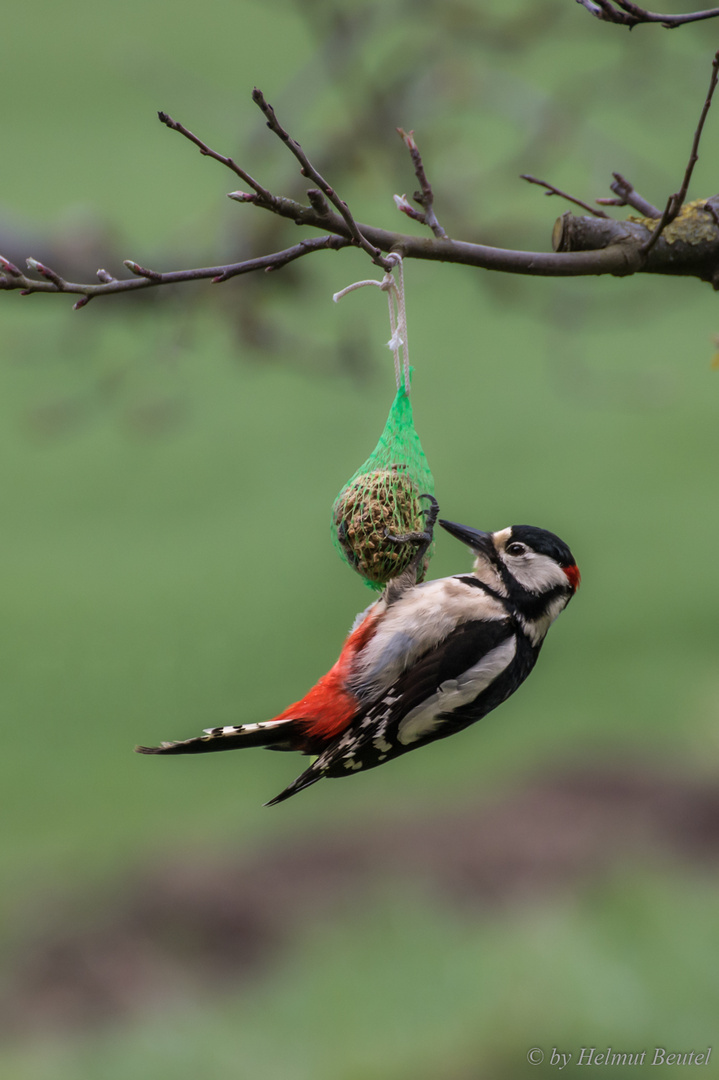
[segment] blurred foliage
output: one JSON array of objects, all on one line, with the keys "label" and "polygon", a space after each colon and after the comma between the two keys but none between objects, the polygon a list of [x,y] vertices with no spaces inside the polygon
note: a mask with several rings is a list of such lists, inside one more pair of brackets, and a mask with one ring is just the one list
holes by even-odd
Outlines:
[{"label": "blurred foliage", "polygon": [[[649,759],[659,767],[714,774],[719,756],[716,645],[718,376],[710,368],[717,305],[709,288],[683,280],[536,281],[436,265],[406,267],[415,415],[446,516],[487,529],[524,521],[554,529],[571,543],[585,577],[580,595],[552,632],[537,672],[524,690],[476,729],[344,784],[323,783],[274,812],[260,806],[298,772],[302,762],[263,751],[164,761],[132,756],[132,744],[193,735],[205,726],[270,716],[302,693],[333,660],[354,614],[372,598],[332,551],[328,522],[333,495],[375,444],[394,391],[384,305],[370,289],[335,308],[330,294],[369,270],[354,251],[310,258],[281,272],[134,300],[116,297],[73,314],[66,299],[0,294],[3,349],[0,380],[3,600],[0,658],[5,731],[0,769],[6,825],[0,849],[4,952],[13,958],[44,920],[59,891],[91,903],[162,852],[257,850],[274,836],[307,836],[327,822],[389,821],[414,806],[441,812],[461,796],[578,760]],[[416,184],[395,127],[414,129],[436,194],[436,213],[452,236],[509,246],[548,248],[552,221],[565,207],[516,178],[529,171],[589,199],[605,194],[614,168],[659,206],[681,180],[717,37],[711,22],[673,32],[601,26],[570,0],[306,0],[102,5],[72,0],[5,11],[0,50],[5,82],[0,252],[66,259],[116,272],[125,256],[164,270],[263,252],[295,239],[297,229],[224,199],[233,178],[155,120],[162,107],[277,191],[301,196],[302,179],[249,100],[255,83],[363,221],[410,230],[390,198]],[[711,1041],[717,1001],[706,964],[717,901],[716,879],[671,867],[654,877],[625,864],[612,879],[521,911],[464,919],[423,897],[391,891],[327,924],[309,927],[249,994],[204,997],[92,1034],[52,1034],[45,1045],[9,1046],[0,1072],[20,1080],[217,1077],[352,1080],[545,1076],[523,1063],[531,1045],[701,1048]],[[717,115],[710,116],[691,195],[710,195],[717,170]],[[431,567],[436,576],[468,567],[467,554],[445,536]]]}]

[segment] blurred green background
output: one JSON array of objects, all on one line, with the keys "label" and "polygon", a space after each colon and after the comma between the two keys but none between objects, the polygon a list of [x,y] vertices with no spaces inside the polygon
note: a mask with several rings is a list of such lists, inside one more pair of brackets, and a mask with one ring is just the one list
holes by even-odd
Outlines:
[{"label": "blurred green background", "polygon": [[[385,303],[370,289],[332,305],[331,293],[373,270],[358,252],[322,253],[275,274],[95,301],[76,314],[67,298],[2,293],[0,388],[2,801],[2,1076],[16,1080],[259,1078],[263,1080],[451,1080],[556,1075],[552,1049],[578,1056],[582,1048],[705,1053],[716,1035],[717,855],[719,849],[716,492],[719,373],[711,365],[719,319],[711,288],[691,279],[532,280],[417,262],[406,267],[415,415],[445,516],[485,529],[526,521],[555,530],[570,543],[584,575],[581,593],[553,630],[531,682],[480,726],[346,783],[325,782],[274,810],[261,806],[302,770],[302,759],[260,751],[164,761],[132,755],[133,744],[193,736],[206,726],[267,718],[301,695],[332,662],[354,616],[372,597],[331,549],[328,514],[334,494],[374,446],[394,393]],[[589,200],[604,194],[616,169],[658,206],[680,183],[718,39],[711,21],[673,32],[603,26],[570,0],[319,0],[95,3],[68,0],[7,8],[0,45],[3,76],[0,251],[9,258],[42,257],[64,275],[90,281],[98,265],[119,274],[123,257],[163,270],[235,260],[295,243],[297,228],[225,199],[236,178],[156,121],[163,108],[274,190],[301,198],[302,178],[249,99],[256,84],[361,220],[410,232],[391,199],[417,185],[395,127],[414,129],[450,236],[546,251],[554,219],[567,206],[517,179],[529,171]],[[719,170],[719,115],[710,114],[690,196],[713,195]],[[435,577],[469,568],[467,552],[444,535],[431,567]],[[527,1064],[531,1047],[544,1051],[544,1065]]]}]

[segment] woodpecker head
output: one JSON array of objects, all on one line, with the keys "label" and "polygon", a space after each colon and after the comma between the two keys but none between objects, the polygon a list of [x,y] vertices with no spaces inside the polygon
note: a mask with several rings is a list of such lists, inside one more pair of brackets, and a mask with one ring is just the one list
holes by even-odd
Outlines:
[{"label": "woodpecker head", "polygon": [[474,572],[483,582],[507,598],[524,618],[531,620],[545,633],[547,628],[574,595],[580,583],[580,573],[570,549],[555,533],[532,526],[517,525],[492,533],[477,530],[440,519],[440,525],[452,535],[469,546],[476,556]]}]

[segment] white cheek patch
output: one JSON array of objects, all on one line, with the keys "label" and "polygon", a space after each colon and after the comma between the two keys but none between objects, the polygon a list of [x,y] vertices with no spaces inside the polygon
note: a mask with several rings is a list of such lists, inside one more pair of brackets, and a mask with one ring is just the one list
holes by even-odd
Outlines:
[{"label": "white cheek patch", "polygon": [[514,659],[517,647],[516,636],[511,636],[456,679],[444,681],[434,694],[412,710],[403,718],[398,729],[398,741],[406,746],[422,738],[436,729],[441,723],[440,714],[449,712],[472,701],[496,679]]},{"label": "white cheek patch", "polygon": [[566,576],[563,571],[555,561],[546,555],[533,553],[515,558],[505,557],[503,561],[516,581],[526,589],[536,594],[541,594],[559,586],[566,587],[568,583]]}]

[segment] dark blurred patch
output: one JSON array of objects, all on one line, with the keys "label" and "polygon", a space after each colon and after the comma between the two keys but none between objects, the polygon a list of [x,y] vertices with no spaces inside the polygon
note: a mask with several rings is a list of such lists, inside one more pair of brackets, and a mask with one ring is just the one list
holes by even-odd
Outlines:
[{"label": "dark blurred patch", "polygon": [[[53,921],[24,942],[8,965],[12,985],[1,1003],[5,1029],[14,1030],[91,1026],[134,1011],[253,980],[271,965],[304,926],[355,911],[389,882],[409,884],[472,917],[512,903],[528,905],[553,893],[596,881],[613,868],[683,862],[687,867],[715,871],[719,854],[719,788],[705,782],[654,774],[637,768],[621,771],[589,767],[544,779],[490,805],[473,804],[441,817],[413,817],[405,822],[365,820],[352,832],[328,832],[275,847],[249,860],[183,854],[167,864],[139,873],[133,883],[102,897],[73,897],[54,905]],[[105,914],[84,917],[85,909]]]},{"label": "dark blurred patch", "polygon": [[180,426],[187,417],[189,406],[180,396],[163,395],[138,402],[125,410],[121,419],[132,434],[146,438],[160,437]]}]

